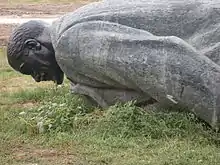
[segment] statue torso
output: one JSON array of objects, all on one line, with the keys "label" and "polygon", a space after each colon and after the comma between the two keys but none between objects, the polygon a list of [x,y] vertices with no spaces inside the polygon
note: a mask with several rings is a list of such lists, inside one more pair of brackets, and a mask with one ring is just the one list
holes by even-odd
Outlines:
[{"label": "statue torso", "polygon": [[[106,0],[102,2],[93,3],[80,8],[74,12],[65,15],[54,22],[52,26],[52,39],[55,50],[56,50],[57,44],[64,39],[63,34],[71,28],[74,32],[74,27],[84,23],[95,21],[99,21],[111,23],[114,23],[135,29],[140,29],[157,36],[176,36],[186,41],[196,48],[204,47],[202,42],[207,43],[200,34],[212,32],[219,29],[220,17],[220,1],[218,4],[217,0],[212,1],[206,0],[151,0],[153,1],[145,0],[123,0],[119,1],[113,0]],[[79,75],[78,73],[74,73],[74,62],[74,54],[80,53],[72,47],[76,47],[77,42],[61,46],[63,50],[58,52],[66,52],[67,56],[63,54],[56,54],[56,57],[60,65],[65,67],[65,75],[70,75],[77,74],[77,78],[88,84],[97,84],[97,86],[106,86],[102,83],[93,79],[88,78],[85,74]],[[75,35],[69,35],[67,40],[77,40]],[[210,40],[218,40],[220,36],[215,33],[214,39],[207,38]],[[106,80],[113,86],[120,86],[120,84]]]}]

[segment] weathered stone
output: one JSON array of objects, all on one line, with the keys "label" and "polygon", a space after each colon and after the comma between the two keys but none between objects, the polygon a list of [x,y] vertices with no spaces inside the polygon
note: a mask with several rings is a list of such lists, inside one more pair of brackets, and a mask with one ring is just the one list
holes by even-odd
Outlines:
[{"label": "weathered stone", "polygon": [[[185,0],[181,1],[177,0],[156,0],[152,1],[144,0],[123,0],[119,1],[111,0],[107,0],[102,2],[92,3],[62,17],[53,23],[51,27],[52,32],[51,35],[55,51],[58,64],[70,80],[85,87],[93,88],[94,91],[102,89],[128,91],[135,91],[134,99],[137,93],[142,97],[142,93],[155,99],[163,106],[182,105],[189,108],[191,111],[214,127],[219,126],[220,110],[220,71],[219,62],[220,14],[220,5],[219,0]],[[99,92],[95,92],[102,102],[106,105],[105,100]],[[84,88],[84,93],[88,90]]]},{"label": "weathered stone", "polygon": [[91,87],[78,84],[75,84],[71,83],[71,92],[75,94],[79,94],[87,96],[91,98],[92,100],[90,101],[95,101],[98,105],[104,108],[106,108],[110,105],[113,105],[117,103],[125,103],[129,101],[136,101],[135,103],[136,105],[140,105],[151,104],[156,102],[156,100],[152,99],[150,96],[145,94],[141,92],[140,93],[133,90],[129,90],[113,89],[107,89],[93,88]]}]

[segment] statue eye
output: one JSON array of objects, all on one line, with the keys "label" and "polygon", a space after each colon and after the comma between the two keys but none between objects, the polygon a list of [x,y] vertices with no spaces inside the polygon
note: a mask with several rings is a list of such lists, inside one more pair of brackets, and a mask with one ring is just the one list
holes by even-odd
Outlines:
[{"label": "statue eye", "polygon": [[27,40],[26,40],[24,44],[25,44],[25,45],[28,49],[39,50],[41,49],[41,44],[37,41],[34,39],[29,39]]}]

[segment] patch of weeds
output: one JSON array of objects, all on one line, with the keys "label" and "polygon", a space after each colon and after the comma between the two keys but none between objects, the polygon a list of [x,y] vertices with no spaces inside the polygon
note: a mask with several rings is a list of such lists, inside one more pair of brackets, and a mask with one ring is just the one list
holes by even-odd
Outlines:
[{"label": "patch of weeds", "polygon": [[114,136],[125,138],[141,136],[153,138],[158,139],[162,138],[175,137],[185,137],[193,133],[198,132],[203,130],[202,124],[196,124],[197,118],[192,114],[187,113],[171,112],[147,112],[142,109],[138,107],[134,106],[134,103],[130,102],[126,104],[118,104],[109,108],[109,109],[103,118],[99,122],[98,126],[96,130],[103,133],[103,136],[107,138],[107,137]]},{"label": "patch of weeds", "polygon": [[27,132],[26,130],[28,129],[30,134],[31,131],[33,134],[33,131],[31,127],[27,127],[19,118],[19,112],[20,112],[24,109],[20,107],[11,107],[7,106],[9,107],[1,107],[0,109],[1,113],[0,118],[0,137],[1,141],[7,141],[9,137],[9,139],[14,136],[20,135]]},{"label": "patch of weeds", "polygon": [[[11,93],[9,97],[13,98],[17,98],[20,102],[33,101],[38,101],[38,102],[42,101],[46,99],[47,100],[51,99],[57,95],[62,95],[64,96],[67,91],[68,93],[68,88],[62,87],[57,87],[59,88],[54,87],[46,88],[39,87],[35,87],[35,88],[27,90],[23,90],[18,92]],[[5,95],[7,95],[6,93]]]},{"label": "patch of weeds", "polygon": [[[217,144],[219,143],[219,135],[214,133],[211,129],[204,127],[202,122],[199,122],[195,115],[189,113],[171,112],[147,112],[140,108],[135,106],[133,102],[129,102],[125,104],[117,104],[104,111],[102,111],[90,106],[80,97],[74,96],[69,93],[67,93],[62,96],[55,96],[43,103],[40,107],[31,109],[28,111],[21,114],[24,121],[33,125],[38,128],[39,132],[76,132],[83,132],[91,135],[95,135],[105,139],[112,137],[121,138],[126,138],[141,137],[157,139],[182,138],[190,137],[192,139],[196,139],[202,143],[209,143],[209,139]],[[196,137],[199,133],[200,137]]]},{"label": "patch of weeds", "polygon": [[25,111],[20,113],[21,119],[27,124],[37,128],[40,133],[47,132],[68,132],[72,131],[74,120],[76,120],[78,116],[83,116],[88,113],[92,112],[93,110],[89,104],[86,104],[85,100],[82,97],[78,96],[73,96],[72,94],[68,93],[61,95],[60,96],[57,92],[52,98],[47,98],[45,102],[44,100],[39,107],[30,109],[31,110]]},{"label": "patch of weeds", "polygon": [[0,69],[0,80],[3,81],[14,78],[15,77],[21,77],[21,74],[18,73],[9,68],[5,67],[4,69]]},{"label": "patch of weeds", "polygon": [[5,68],[1,70],[1,75],[3,72],[8,73],[13,72],[15,71],[10,68],[6,68],[8,67]]}]

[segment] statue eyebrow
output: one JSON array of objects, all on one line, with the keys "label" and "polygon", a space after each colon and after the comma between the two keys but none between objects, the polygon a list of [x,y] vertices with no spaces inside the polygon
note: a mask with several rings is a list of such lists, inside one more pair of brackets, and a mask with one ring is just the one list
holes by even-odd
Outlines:
[{"label": "statue eyebrow", "polygon": [[23,62],[19,67],[21,70],[22,68],[23,67],[25,63]]}]

